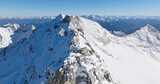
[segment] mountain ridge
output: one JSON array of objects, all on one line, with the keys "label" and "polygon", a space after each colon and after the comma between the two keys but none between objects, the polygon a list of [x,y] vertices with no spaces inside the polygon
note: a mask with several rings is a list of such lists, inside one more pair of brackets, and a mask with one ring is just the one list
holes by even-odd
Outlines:
[{"label": "mountain ridge", "polygon": [[[148,40],[143,43],[142,41],[133,34],[122,37],[115,36],[105,29],[102,26],[95,22],[85,18],[77,16],[60,15],[53,19],[52,21],[36,25],[32,25],[26,26],[20,25],[20,28],[16,28],[19,30],[14,32],[11,38],[12,40],[24,34],[20,32],[22,32],[26,29],[28,30],[21,39],[16,41],[18,42],[12,46],[6,46],[0,53],[0,66],[4,67],[0,71],[0,83],[7,84],[43,84],[145,84],[150,83],[159,84],[159,62],[154,60],[159,58],[159,54],[158,50],[160,50],[159,45],[154,46],[148,46]],[[147,26],[141,30],[143,30],[151,26]],[[145,37],[143,33],[141,37]],[[154,45],[157,41],[153,43]],[[157,50],[155,53],[155,48]],[[15,36],[15,38],[12,37]],[[143,47],[147,46],[149,47]]]}]

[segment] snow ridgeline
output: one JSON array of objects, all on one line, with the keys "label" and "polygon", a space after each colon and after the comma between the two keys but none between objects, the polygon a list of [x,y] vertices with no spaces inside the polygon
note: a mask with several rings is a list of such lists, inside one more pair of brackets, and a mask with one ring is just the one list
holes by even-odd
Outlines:
[{"label": "snow ridgeline", "polygon": [[[64,65],[56,72],[56,74],[50,77],[49,78],[49,84],[114,84],[114,82],[111,77],[109,72],[104,64],[104,61],[97,52],[94,47],[95,46],[101,44],[108,44],[110,41],[110,33],[105,30],[98,24],[92,21],[82,18],[75,16],[66,16],[63,20],[65,23],[66,21],[69,25],[68,29],[74,32],[74,36],[71,43],[70,48],[70,53],[68,58],[64,61]],[[60,32],[59,32],[62,37],[65,34],[62,34],[62,28]],[[63,33],[64,31],[66,29],[63,29]]]},{"label": "snow ridgeline", "polygon": [[77,16],[59,15],[52,21],[41,24],[35,25],[18,25],[18,24],[3,26],[0,29],[1,40],[0,65],[2,67],[0,70],[0,83],[5,84],[159,84],[160,72],[159,73],[160,67],[159,60],[160,52],[159,31],[154,29],[154,27],[147,25],[134,33],[123,37],[118,37],[113,35],[103,28],[97,23],[93,21]]},{"label": "snow ridgeline", "polygon": [[[24,83],[35,84],[46,83],[50,84],[51,83],[55,84],[72,83],[78,83],[85,82],[87,83],[108,81],[111,82],[110,76],[108,71],[102,68],[97,68],[103,71],[101,72],[102,71],[97,72],[101,74],[100,76],[96,76],[96,67],[101,67],[101,61],[102,61],[99,57],[95,57],[97,56],[89,43],[86,39],[87,39],[84,35],[83,31],[84,27],[82,26],[86,26],[84,30],[88,32],[85,35],[90,36],[89,38],[96,36],[96,39],[102,39],[98,36],[103,36],[100,34],[95,34],[95,32],[103,33],[106,34],[105,30],[103,29],[99,29],[100,26],[96,23],[76,16],[61,16],[55,17],[57,18],[50,23],[38,24],[35,29],[35,26],[30,26],[28,27],[16,24],[13,24],[17,26],[15,26],[9,25],[0,29],[0,30],[4,31],[3,32],[1,33],[2,39],[9,39],[0,41],[3,43],[5,41],[6,45],[1,47],[2,51],[1,52],[0,66],[3,67],[0,71],[0,82],[4,84],[8,84],[12,83],[19,84],[26,84]],[[62,80],[58,79],[59,75],[57,75],[59,70],[64,70],[65,72],[60,78],[64,79]],[[92,29],[91,33],[89,27],[93,27],[93,31]],[[7,34],[7,38],[3,33],[4,32]],[[84,62],[88,62],[86,65],[82,63]],[[72,67],[75,67],[75,70],[73,71]],[[87,61],[82,61],[80,60],[84,59]],[[68,66],[71,65],[68,63],[72,63],[72,66]],[[92,75],[93,79],[89,76]],[[71,73],[69,77],[68,73]],[[89,73],[91,70],[92,74]],[[90,66],[90,68],[86,67]],[[86,21],[87,23],[83,22]],[[77,70],[76,68],[77,65]],[[96,79],[98,78],[99,80]]]}]

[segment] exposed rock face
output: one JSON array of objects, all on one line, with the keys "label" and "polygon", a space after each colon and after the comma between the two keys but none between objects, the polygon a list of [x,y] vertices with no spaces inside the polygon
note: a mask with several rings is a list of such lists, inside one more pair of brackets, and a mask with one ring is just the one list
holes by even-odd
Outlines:
[{"label": "exposed rock face", "polygon": [[63,22],[68,23],[70,23],[73,17],[74,16],[69,16],[67,14],[63,20]]},{"label": "exposed rock face", "polygon": [[[65,24],[68,23],[69,25],[70,30],[74,33],[75,36],[74,36],[70,46],[70,55],[64,62],[63,66],[58,70],[54,73],[53,73],[54,75],[49,76],[48,83],[49,84],[103,84],[103,81],[105,81],[109,83],[114,84],[113,79],[112,81],[111,76],[108,71],[103,68],[105,66],[101,65],[103,64],[103,60],[101,58],[92,47],[92,45],[88,41],[85,35],[88,35],[86,34],[91,32],[83,32],[84,29],[83,26],[84,25],[80,18],[76,16],[67,16],[62,20]],[[98,63],[94,62],[97,61]],[[90,65],[89,66],[89,67],[86,66]]]}]

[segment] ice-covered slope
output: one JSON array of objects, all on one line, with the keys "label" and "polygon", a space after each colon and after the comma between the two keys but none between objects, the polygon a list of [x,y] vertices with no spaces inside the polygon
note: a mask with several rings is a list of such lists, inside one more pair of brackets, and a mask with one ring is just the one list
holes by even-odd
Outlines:
[{"label": "ice-covered slope", "polygon": [[[159,59],[160,53],[159,54],[160,47],[159,42],[160,44],[159,37],[159,31],[154,28],[154,27],[150,25],[146,25],[146,26],[127,36],[120,38],[119,39],[119,45],[115,46],[115,44],[111,45],[110,44],[111,49],[109,48],[106,49],[108,52],[113,53],[114,56],[117,56],[117,61],[115,62],[114,63],[112,59],[111,62],[111,64],[108,64],[111,66],[111,70],[109,70],[113,73],[113,77],[115,74],[115,78],[119,78],[119,79],[122,84],[159,84],[159,79],[158,79],[160,75],[159,71],[160,67],[160,63]],[[117,48],[112,48],[115,47]],[[117,67],[114,66],[116,65]],[[116,64],[117,62],[117,66]],[[109,51],[110,50],[112,51]],[[114,55],[115,54],[117,55]],[[107,59],[106,60],[107,62]]]},{"label": "ice-covered slope", "polygon": [[12,45],[16,43],[20,40],[24,38],[26,38],[30,36],[31,34],[32,29],[34,29],[34,26],[32,25],[26,25],[12,24],[7,24],[0,27],[0,48],[4,48],[10,45],[11,43]]},{"label": "ice-covered slope", "polygon": [[[58,15],[53,21],[40,24],[36,25],[24,26],[20,25],[17,27],[2,28],[0,33],[2,37],[8,40],[2,40],[9,43],[1,48],[0,57],[0,67],[2,67],[0,70],[0,83],[5,84],[159,84],[160,82],[160,64],[157,59],[159,54],[159,32],[149,25],[146,26],[140,30],[137,30],[136,32],[124,37],[117,37],[113,35],[103,28],[96,22],[80,17],[76,16]],[[11,32],[9,30],[13,28],[17,29]],[[7,36],[2,33],[8,31]],[[156,49],[156,56],[152,54]]]},{"label": "ice-covered slope", "polygon": [[159,30],[158,30],[151,25],[147,24],[147,25],[141,28],[135,32],[123,38],[125,39],[123,41],[127,42],[125,43],[131,46],[133,46],[137,48],[142,50],[143,53],[146,53],[146,55],[153,57],[155,60],[160,61],[160,52],[159,54],[160,48],[160,34]]}]

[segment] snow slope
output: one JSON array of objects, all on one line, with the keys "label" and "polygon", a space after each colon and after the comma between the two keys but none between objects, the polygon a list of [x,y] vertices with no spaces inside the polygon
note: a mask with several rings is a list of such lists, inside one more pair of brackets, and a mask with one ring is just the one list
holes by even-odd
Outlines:
[{"label": "snow slope", "polygon": [[[156,16],[100,16],[94,15],[90,15],[88,16],[84,16],[82,17],[88,18],[99,23],[101,26],[105,28],[113,34],[119,36],[124,36],[123,33],[126,34],[130,34],[134,32],[144,26],[148,24],[153,25],[155,28],[156,26],[156,29],[160,30],[160,17]],[[118,33],[117,35],[117,32],[121,32],[120,34]]]},{"label": "snow slope", "polygon": [[0,27],[1,42],[0,61],[0,66],[2,67],[0,70],[0,84],[160,84],[160,73],[159,52],[160,48],[159,35],[159,31],[152,26],[151,25],[147,25],[139,30],[131,34],[127,35],[123,37],[118,37],[113,35],[102,27],[97,23],[88,19],[77,16],[59,15],[53,21],[39,24],[37,25],[25,25],[11,24]]},{"label": "snow slope", "polygon": [[[109,46],[111,47],[106,47],[106,50],[111,53],[112,53],[112,55],[116,57],[117,61],[113,62],[113,60],[110,60],[110,64],[111,72],[115,78],[118,78],[119,83],[122,84],[159,84],[159,78],[160,74],[159,71],[160,67],[159,56],[160,56],[159,52],[160,48],[159,43],[159,31],[154,28],[154,27],[150,25],[146,25],[146,26],[127,36],[118,39],[121,41],[118,43],[121,43],[117,45],[113,44]],[[106,61],[109,59],[105,59]],[[114,47],[116,48],[113,48]]]}]

